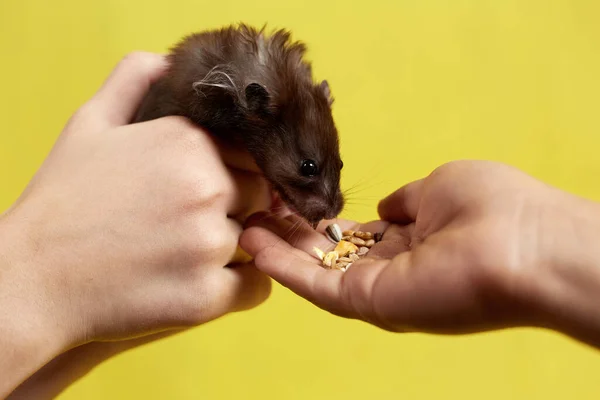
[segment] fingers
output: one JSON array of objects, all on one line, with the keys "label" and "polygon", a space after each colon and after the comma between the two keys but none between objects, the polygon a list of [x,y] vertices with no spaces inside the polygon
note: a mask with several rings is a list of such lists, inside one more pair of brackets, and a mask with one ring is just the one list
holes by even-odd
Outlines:
[{"label": "fingers", "polygon": [[[272,231],[272,229],[279,230],[283,230],[284,222],[290,222],[285,219],[275,219],[269,218],[259,226],[254,226],[246,230],[257,234],[251,233],[248,234],[244,231],[240,237],[240,246],[252,256],[256,256],[261,251],[265,248],[272,245],[279,244],[279,242],[285,242],[287,246],[283,246],[289,250],[291,254],[304,260],[310,262],[318,263],[318,259],[312,256],[302,249],[291,246],[287,241]],[[277,222],[282,222],[281,226],[274,225]]]},{"label": "fingers", "polygon": [[269,210],[272,214],[280,217],[284,218],[290,215],[295,214],[282,199],[279,193],[273,190],[272,191],[272,199],[271,206]]},{"label": "fingers", "polygon": [[235,169],[230,172],[232,177],[233,191],[229,197],[226,208],[228,216],[237,220],[238,222],[243,223],[248,216],[257,212],[267,210],[271,206],[272,196],[269,184],[264,178],[257,174],[245,171]]},{"label": "fingers", "polygon": [[218,139],[213,138],[218,147],[221,157],[226,165],[231,168],[252,172],[262,175],[262,171],[257,165],[249,152],[241,148],[229,145]]},{"label": "fingers", "polygon": [[232,311],[243,311],[248,310],[257,306],[264,302],[270,296],[271,290],[271,281],[269,277],[260,271],[253,265],[253,264],[250,263],[246,264],[238,264],[225,268],[220,271],[223,285],[219,293],[225,310]]},{"label": "fingers", "polygon": [[399,253],[408,250],[408,246],[412,225],[400,227],[392,226],[385,222],[375,221],[361,226],[355,222],[343,220],[337,221],[343,229],[359,229],[374,232],[385,232],[383,240],[375,245],[366,257],[354,263],[350,269],[345,272],[324,269],[319,259],[311,255],[313,246],[317,246],[326,251],[330,250],[334,245],[326,239],[321,232],[316,232],[310,228],[303,228],[303,235],[297,238],[290,234],[298,217],[277,218],[267,213],[260,213],[250,218],[240,239],[240,244],[255,260],[255,264],[259,269],[290,290],[321,308],[339,316],[350,318],[357,318],[389,330],[396,329],[381,317],[373,307],[374,290],[382,273]]},{"label": "fingers", "polygon": [[[167,146],[173,155],[165,151],[169,166],[176,168],[178,174],[182,169],[193,178],[195,195],[200,200],[204,199],[226,216],[233,218],[242,223],[248,215],[260,211],[269,209],[272,201],[272,195],[270,185],[261,174],[252,172],[248,165],[247,155],[241,150],[223,149],[219,147],[218,142],[207,132],[186,118],[172,116],[128,126],[123,128],[140,135],[140,140],[151,145],[155,143],[162,148]],[[227,162],[236,163],[238,168],[230,168]],[[240,155],[239,159],[234,157]]]},{"label": "fingers", "polygon": [[290,290],[321,308],[341,316],[350,316],[355,315],[347,303],[343,301],[341,289],[343,272],[335,270],[325,270],[318,264],[318,260],[295,248],[272,232],[262,227],[253,227],[246,230],[240,238],[240,243],[250,254],[255,256],[255,264],[259,269]]},{"label": "fingers", "polygon": [[104,129],[130,123],[143,99],[148,92],[152,83],[156,81],[166,70],[167,64],[165,57],[160,55],[143,52],[136,52],[128,55],[119,63],[99,90],[89,103],[98,120],[105,121],[106,125]]},{"label": "fingers", "polygon": [[424,178],[410,183],[402,187],[379,202],[378,211],[380,217],[384,220],[396,223],[407,223],[414,222],[416,219],[422,194]]},{"label": "fingers", "polygon": [[[219,318],[230,313],[248,310],[257,306],[265,301],[271,293],[271,281],[269,277],[255,268],[253,264],[236,264],[235,266],[217,268],[209,270],[200,268],[195,271],[197,275],[186,281],[189,285],[181,287],[174,296],[179,296],[182,300],[178,313],[183,320],[183,326],[189,327],[201,325]],[[177,323],[182,324],[181,320],[176,319]]]},{"label": "fingers", "polygon": [[300,250],[295,248],[265,228],[255,226],[243,232],[240,243],[251,254],[255,255],[255,265],[273,279],[293,292],[309,301],[318,307],[340,317],[359,319],[390,330],[394,329],[375,312],[373,305],[374,290],[381,274],[389,264],[389,260],[364,259],[354,263],[348,271],[328,270],[321,267],[319,261]]},{"label": "fingers", "polygon": [[193,324],[202,324],[218,318],[232,312],[238,312],[248,310],[257,306],[265,301],[269,296],[271,292],[271,281],[268,276],[258,270],[251,264],[237,264],[236,266],[221,268],[212,272],[211,278],[203,281],[202,287],[198,294],[199,297],[207,299],[202,309],[200,317],[195,320]]},{"label": "fingers", "polygon": [[322,249],[332,249],[335,245],[327,239],[323,234],[323,228],[320,232],[314,230],[308,223],[301,218],[295,215],[289,215],[284,218],[280,218],[270,213],[262,213],[253,214],[246,222],[246,227],[257,226],[267,229],[279,237],[303,252],[313,254],[313,245]]},{"label": "fingers", "polygon": [[274,214],[263,212],[252,215],[248,218],[245,225],[246,229],[252,226],[259,226],[269,230],[279,237],[291,244],[296,248],[310,254],[313,254],[313,247],[317,247],[325,251],[331,251],[335,246],[325,235],[325,230],[326,226],[334,222],[338,224],[342,231],[347,230],[360,230],[372,232],[384,232],[389,224],[384,221],[374,221],[361,225],[354,221],[339,219],[322,221],[316,230],[311,227],[301,218],[294,214],[281,218]]}]

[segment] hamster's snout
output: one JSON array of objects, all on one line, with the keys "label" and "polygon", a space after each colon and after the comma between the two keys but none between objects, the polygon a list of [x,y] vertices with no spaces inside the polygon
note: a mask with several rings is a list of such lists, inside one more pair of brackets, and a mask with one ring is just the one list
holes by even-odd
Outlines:
[{"label": "hamster's snout", "polygon": [[340,214],[344,206],[344,199],[341,192],[337,192],[334,196],[326,197],[313,197],[304,200],[302,206],[297,207],[298,211],[302,214],[312,227],[316,229],[316,227],[320,221],[334,219]]}]

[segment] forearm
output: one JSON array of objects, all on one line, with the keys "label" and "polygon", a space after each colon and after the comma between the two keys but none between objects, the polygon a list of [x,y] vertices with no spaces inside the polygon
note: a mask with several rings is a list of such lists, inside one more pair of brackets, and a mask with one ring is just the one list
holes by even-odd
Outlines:
[{"label": "forearm", "polygon": [[[0,330],[0,377],[0,398],[4,398],[20,384],[38,369],[46,363],[53,355],[47,346],[42,342],[32,338],[31,335],[24,335],[20,332],[8,329],[2,320],[3,327]],[[0,308],[4,308],[1,304]]]},{"label": "forearm", "polygon": [[556,209],[552,216],[549,211],[545,217],[553,226],[545,229],[555,231],[554,235],[545,235],[546,246],[550,255],[541,267],[542,273],[538,276],[531,276],[530,279],[537,279],[540,318],[546,327],[563,333],[600,349],[600,204],[568,195],[564,195],[564,209]]},{"label": "forearm", "polygon": [[22,245],[23,241],[19,233],[9,221],[5,214],[0,219],[0,381],[0,398],[4,398],[17,386],[63,350],[62,336],[58,328],[59,322],[51,315],[47,315],[43,311],[48,305],[42,291],[35,291],[35,279],[26,275],[24,266],[29,257],[27,252]]}]

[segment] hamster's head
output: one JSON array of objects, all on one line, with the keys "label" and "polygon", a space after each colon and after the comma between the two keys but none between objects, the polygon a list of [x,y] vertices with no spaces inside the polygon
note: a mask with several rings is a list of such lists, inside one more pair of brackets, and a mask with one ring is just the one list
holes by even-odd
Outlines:
[{"label": "hamster's head", "polygon": [[291,91],[285,97],[279,92],[279,98],[276,102],[265,87],[255,83],[248,85],[245,91],[248,113],[246,143],[249,150],[266,177],[277,191],[284,202],[306,220],[314,228],[322,219],[335,219],[344,208],[344,197],[340,187],[341,172],[343,164],[340,154],[338,134],[331,111],[332,100],[327,81],[318,84],[311,84]]}]

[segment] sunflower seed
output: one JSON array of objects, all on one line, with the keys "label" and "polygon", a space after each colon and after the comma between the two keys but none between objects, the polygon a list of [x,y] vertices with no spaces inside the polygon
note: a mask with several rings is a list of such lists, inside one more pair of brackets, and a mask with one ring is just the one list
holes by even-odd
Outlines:
[{"label": "sunflower seed", "polygon": [[333,223],[335,224],[331,224],[326,227],[326,231],[328,239],[335,243],[339,243],[342,238],[342,232],[339,226],[340,225]]}]

